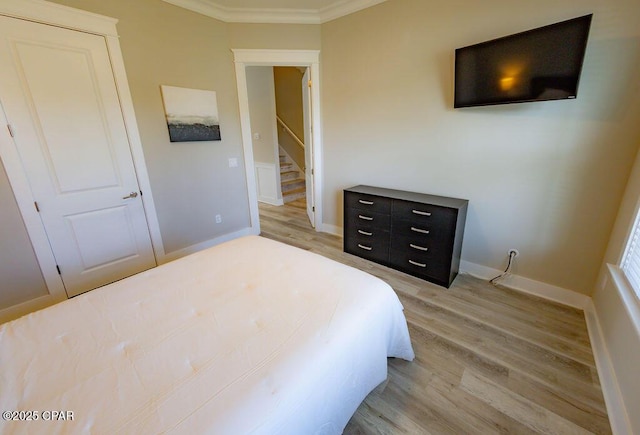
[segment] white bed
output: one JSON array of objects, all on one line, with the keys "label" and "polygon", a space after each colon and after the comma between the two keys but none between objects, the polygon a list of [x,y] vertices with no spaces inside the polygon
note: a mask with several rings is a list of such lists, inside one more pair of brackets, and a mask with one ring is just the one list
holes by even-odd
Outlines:
[{"label": "white bed", "polygon": [[[228,242],[112,284],[0,326],[0,411],[37,411],[39,420],[25,422],[0,420],[0,433],[128,433],[243,434],[247,433],[320,434],[340,433],[366,395],[387,377],[387,357],[414,358],[402,306],[391,288],[376,277],[309,252],[254,235]],[[42,411],[72,411],[73,421],[44,421]]]}]

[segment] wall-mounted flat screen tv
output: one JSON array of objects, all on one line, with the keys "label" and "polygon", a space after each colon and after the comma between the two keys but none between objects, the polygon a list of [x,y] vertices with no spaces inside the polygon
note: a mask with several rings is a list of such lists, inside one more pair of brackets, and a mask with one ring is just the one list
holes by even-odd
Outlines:
[{"label": "wall-mounted flat screen tv", "polygon": [[454,108],[476,106],[576,98],[592,16],[588,15],[455,50],[455,75]]}]

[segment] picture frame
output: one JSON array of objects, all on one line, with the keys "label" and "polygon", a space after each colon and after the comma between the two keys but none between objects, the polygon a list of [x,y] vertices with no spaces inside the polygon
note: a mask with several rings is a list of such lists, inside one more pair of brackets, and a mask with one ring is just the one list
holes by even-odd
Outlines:
[{"label": "picture frame", "polygon": [[221,141],[221,138],[216,91],[185,88],[165,85],[161,85],[161,91],[169,133],[170,142],[217,141]]}]

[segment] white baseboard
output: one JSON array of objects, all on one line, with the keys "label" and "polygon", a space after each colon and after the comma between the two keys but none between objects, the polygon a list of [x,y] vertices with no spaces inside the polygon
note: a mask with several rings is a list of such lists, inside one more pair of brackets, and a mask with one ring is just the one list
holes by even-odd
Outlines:
[{"label": "white baseboard", "polygon": [[624,401],[606,343],[594,304],[590,299],[584,310],[589,337],[606,406],[610,424],[614,435],[632,435],[631,426],[626,411]]},{"label": "white baseboard", "polygon": [[264,203],[269,204],[275,206],[280,206],[284,205],[284,203],[283,199],[279,199],[262,197],[258,197],[258,201]]},{"label": "white baseboard", "polygon": [[247,235],[259,235],[259,230],[250,227],[242,230],[227,234],[207,241],[192,245],[182,249],[165,254],[165,256],[158,260],[159,264],[163,264],[216,245],[228,241]]},{"label": "white baseboard", "polygon": [[55,298],[48,294],[43,296],[0,310],[0,324],[14,320],[28,314],[66,300],[66,298]]},{"label": "white baseboard", "polygon": [[[574,291],[542,282],[516,275],[509,274],[499,281],[501,285],[567,305],[584,310],[590,301],[590,297]],[[460,266],[460,272],[469,274],[482,279],[491,279],[501,274],[503,271],[491,268],[462,260]]]},{"label": "white baseboard", "polygon": [[[584,310],[591,300],[589,296],[567,289],[539,281],[517,275],[510,274],[501,279],[500,284],[510,288]],[[478,278],[488,280],[500,275],[502,271],[466,261],[462,260],[460,264],[460,272],[469,274]],[[323,223],[319,231],[343,237],[343,228],[331,224]]]},{"label": "white baseboard", "polygon": [[[567,305],[583,310],[600,382],[603,393],[612,430],[615,435],[632,434],[631,427],[625,408],[623,398],[606,344],[605,340],[592,299],[590,297],[574,291],[516,275],[507,275],[499,282],[504,286]],[[502,271],[466,261],[461,261],[460,272],[469,274],[482,279],[490,279],[501,274]]]}]

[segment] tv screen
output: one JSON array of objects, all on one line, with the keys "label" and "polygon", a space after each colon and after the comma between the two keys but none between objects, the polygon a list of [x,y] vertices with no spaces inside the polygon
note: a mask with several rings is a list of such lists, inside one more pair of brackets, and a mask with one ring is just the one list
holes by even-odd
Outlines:
[{"label": "tv screen", "polygon": [[592,15],[592,14],[455,50],[455,77],[454,108],[488,105],[576,98]]}]

